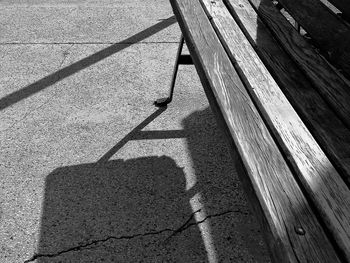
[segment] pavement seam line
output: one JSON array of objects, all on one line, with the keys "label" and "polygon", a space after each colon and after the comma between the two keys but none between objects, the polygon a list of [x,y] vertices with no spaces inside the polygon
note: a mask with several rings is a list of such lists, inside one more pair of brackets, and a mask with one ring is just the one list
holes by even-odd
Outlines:
[{"label": "pavement seam line", "polygon": [[178,44],[178,41],[149,41],[145,42],[139,41],[141,42],[125,42],[121,43],[109,42],[41,42],[43,43],[37,42],[22,42],[24,43],[18,42],[5,42],[1,43],[0,41],[0,46],[13,45],[67,45],[71,44],[76,45],[128,45],[132,44],[136,45],[149,44]]},{"label": "pavement seam line", "polygon": [[89,242],[85,244],[66,249],[55,253],[48,254],[44,254],[36,253],[29,259],[24,261],[24,263],[27,263],[35,261],[37,259],[45,257],[51,258],[56,257],[69,252],[75,251],[79,251],[83,249],[88,248],[91,246],[106,242],[112,240],[132,239],[134,238],[160,234],[164,232],[174,232],[170,236],[165,239],[165,242],[176,235],[190,228],[190,227],[198,225],[206,221],[207,219],[224,215],[235,212],[243,212],[240,210],[231,210],[206,216],[202,221],[190,223],[190,221],[194,218],[195,214],[200,212],[202,210],[200,209],[191,214],[184,224],[182,224],[179,228],[175,229],[166,228],[158,231],[153,231],[141,234],[127,235],[122,236],[118,237],[114,236],[110,236],[103,239],[95,240]]},{"label": "pavement seam line", "polygon": [[[55,94],[53,94],[44,102],[38,106],[33,108],[34,109],[28,109],[30,110],[23,115],[19,120],[13,121],[15,122],[8,127],[3,130],[0,130],[0,134],[9,130],[10,129],[11,129],[19,123],[23,121],[25,119],[31,114],[37,110],[41,108],[45,105],[54,97],[55,97]],[[69,54],[69,52],[71,49],[75,44],[73,43],[63,51],[63,55],[62,62],[61,60],[59,67],[58,65],[58,70],[60,70],[61,69]]]}]

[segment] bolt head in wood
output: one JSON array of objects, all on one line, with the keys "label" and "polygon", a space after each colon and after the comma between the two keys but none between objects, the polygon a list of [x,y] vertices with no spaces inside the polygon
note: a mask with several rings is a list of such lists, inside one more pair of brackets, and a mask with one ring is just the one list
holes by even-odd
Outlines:
[{"label": "bolt head in wood", "polygon": [[302,227],[295,227],[295,232],[299,235],[305,235],[306,232],[305,231]]}]

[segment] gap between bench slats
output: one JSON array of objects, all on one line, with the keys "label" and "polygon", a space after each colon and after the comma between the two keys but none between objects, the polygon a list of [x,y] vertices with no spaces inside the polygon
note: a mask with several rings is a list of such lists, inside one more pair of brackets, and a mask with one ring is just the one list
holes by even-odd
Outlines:
[{"label": "gap between bench slats", "polygon": [[270,0],[249,0],[262,20],[268,27],[284,49],[311,81],[319,92],[346,125],[350,129],[350,96],[349,81],[345,80],[339,75],[334,70],[306,41],[274,6]]},{"label": "gap between bench slats", "polygon": [[330,231],[350,262],[350,191],[336,170],[326,156],[286,98],[275,81],[258,56],[221,0],[200,0],[204,3],[204,7],[212,19],[212,23],[228,52],[241,78],[244,82],[268,125],[287,156],[297,175]]},{"label": "gap between bench slats", "polygon": [[[252,185],[263,209],[271,234],[275,238],[268,244],[275,247],[275,252],[280,254],[279,259],[292,262],[306,261],[313,262],[325,260],[336,263],[337,259],[336,254],[308,204],[283,157],[265,125],[221,44],[211,26],[198,0],[171,0],[172,5],[197,69],[206,92],[210,100],[214,100],[218,103],[222,115],[244,163]],[[294,229],[300,227],[306,231],[306,235],[298,235]]]},{"label": "gap between bench slats", "polygon": [[268,30],[259,18],[256,13],[247,0],[226,0],[227,5],[236,20],[244,31],[246,36],[254,47],[259,53],[260,57],[278,82],[283,91],[308,127],[316,138],[322,148],[327,154],[340,172],[347,185],[350,186],[350,130],[338,118],[325,101],[321,98],[308,79],[302,73],[285,52],[281,49]]},{"label": "gap between bench slats", "polygon": [[[343,70],[348,77],[350,76],[350,29],[343,21],[320,2],[320,0],[278,0],[282,5],[291,15],[308,33],[314,41],[318,44],[319,48],[327,53],[332,63]],[[262,0],[268,2],[266,1],[272,2],[269,0]]]}]

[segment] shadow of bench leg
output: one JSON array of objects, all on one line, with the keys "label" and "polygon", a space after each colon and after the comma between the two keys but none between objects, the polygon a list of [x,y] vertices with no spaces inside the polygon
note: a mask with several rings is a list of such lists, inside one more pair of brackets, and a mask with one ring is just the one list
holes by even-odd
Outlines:
[{"label": "shadow of bench leg", "polygon": [[191,57],[188,55],[181,55],[183,47],[184,42],[184,38],[183,35],[181,35],[178,48],[177,54],[173,71],[173,73],[168,97],[164,98],[157,99],[154,103],[155,106],[160,107],[164,107],[172,101],[175,84],[177,74],[179,65],[182,64],[193,64],[192,61]]}]

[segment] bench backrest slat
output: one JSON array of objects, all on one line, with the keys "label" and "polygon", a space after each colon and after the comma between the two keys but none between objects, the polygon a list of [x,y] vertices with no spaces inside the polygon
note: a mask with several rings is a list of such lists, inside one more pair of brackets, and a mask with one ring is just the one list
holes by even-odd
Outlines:
[{"label": "bench backrest slat", "polygon": [[[350,77],[350,29],[343,21],[320,2],[320,0],[278,0],[282,5],[292,16],[306,31],[317,44],[324,53],[329,55],[329,59],[336,65],[340,67]],[[265,1],[271,1],[269,0],[262,0]]]},{"label": "bench backrest slat", "polygon": [[[278,258],[277,262],[287,261],[294,262],[315,262],[324,260],[337,263],[337,256],[317,219],[314,215],[297,183],[265,124],[238,75],[205,14],[199,1],[189,0],[171,0],[173,8],[183,32],[201,80],[212,105],[218,105],[219,111],[218,118],[223,117],[228,128],[231,140],[233,139],[243,161],[257,197],[260,201],[274,241],[269,244],[277,247]],[[307,234],[301,236],[294,230],[299,227],[303,227]]]},{"label": "bench backrest slat", "polygon": [[[247,178],[258,205],[258,210],[268,231],[268,242],[276,262],[334,262],[340,260],[350,261],[350,82],[321,56],[314,48],[287,20],[270,0],[170,0],[211,106],[224,127],[230,143],[237,149],[245,168],[242,181]],[[329,10],[318,0],[279,0],[292,15],[298,12],[296,19],[324,49],[340,51],[344,68],[348,49],[327,45],[333,42],[342,46],[350,35],[350,27]],[[336,36],[319,34],[323,29],[331,30],[322,23],[329,17],[334,18]],[[302,23],[310,12],[311,20]],[[314,21],[323,22],[311,26]],[[299,8],[305,8],[301,13]]]},{"label": "bench backrest slat", "polygon": [[212,18],[212,22],[217,34],[225,47],[240,76],[268,125],[287,156],[299,179],[307,191],[307,193],[330,229],[329,230],[337,241],[341,248],[350,260],[350,219],[350,191],[339,174],[328,159],[283,93],[246,38],[222,1],[202,0],[205,9]]},{"label": "bench backrest slat", "polygon": [[[321,0],[328,8],[330,2],[334,6],[341,12],[343,17],[347,18],[347,21],[349,21],[350,15],[350,2],[347,0]],[[327,3],[328,1],[329,3]]]},{"label": "bench backrest slat", "polygon": [[260,55],[260,57],[268,67],[284,93],[307,125],[307,126],[320,144],[325,146],[323,148],[341,173],[346,182],[350,187],[350,131],[338,117],[314,88],[311,82],[304,76],[302,72],[278,44],[247,0],[229,0],[227,5],[231,13],[239,24],[244,26],[246,36]]},{"label": "bench backrest slat", "polygon": [[316,53],[314,49],[306,41],[292,26],[271,2],[272,1],[258,0],[249,0],[265,24],[271,31],[276,39],[280,42],[284,50],[290,55],[300,68],[310,79],[322,97],[331,105],[333,109],[347,126],[349,129],[350,125],[350,96],[349,81],[344,80],[320,55]]},{"label": "bench backrest slat", "polygon": [[346,0],[327,0],[331,3],[346,16],[346,18],[350,19],[350,1]]},{"label": "bench backrest slat", "polygon": [[[341,13],[342,11],[343,16],[349,21],[350,17],[350,2],[347,0],[328,0],[328,2],[329,2],[335,6]],[[327,6],[329,6],[329,4],[327,2],[327,0],[320,0]]]}]

